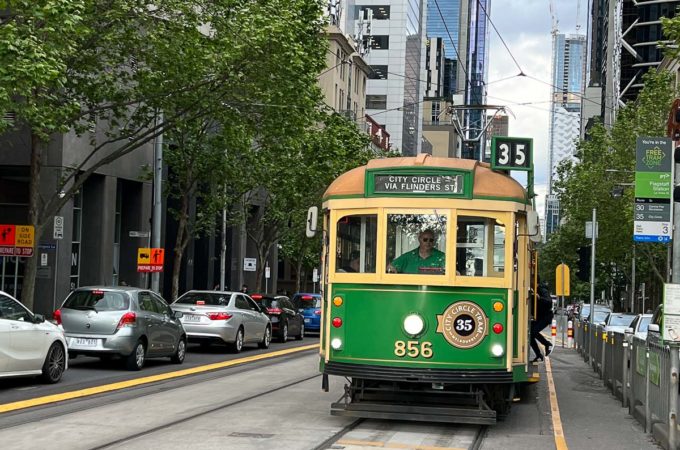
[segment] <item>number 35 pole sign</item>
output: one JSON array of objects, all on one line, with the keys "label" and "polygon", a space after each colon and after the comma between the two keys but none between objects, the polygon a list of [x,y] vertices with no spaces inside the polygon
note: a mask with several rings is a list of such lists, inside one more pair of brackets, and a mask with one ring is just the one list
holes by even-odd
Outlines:
[{"label": "number 35 pole sign", "polygon": [[533,139],[529,138],[506,137],[492,136],[491,153],[491,168],[494,170],[503,170],[507,171],[514,170],[527,171],[527,188],[530,199],[534,197],[533,153]]}]

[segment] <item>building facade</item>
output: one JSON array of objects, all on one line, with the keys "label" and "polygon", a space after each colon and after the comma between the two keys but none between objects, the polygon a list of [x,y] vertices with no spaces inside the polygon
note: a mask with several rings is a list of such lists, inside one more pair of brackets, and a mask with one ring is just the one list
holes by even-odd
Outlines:
[{"label": "building facade", "polygon": [[[370,49],[365,58],[374,71],[376,76],[368,81],[366,100],[366,112],[390,134],[392,146],[406,156],[419,153],[422,147],[422,100],[425,95],[426,85],[425,60],[425,26],[426,3],[416,0],[387,1],[383,0],[355,0],[344,3],[345,17],[339,21],[345,33],[353,36],[363,32],[370,43]],[[370,22],[370,36],[365,28]]]}]

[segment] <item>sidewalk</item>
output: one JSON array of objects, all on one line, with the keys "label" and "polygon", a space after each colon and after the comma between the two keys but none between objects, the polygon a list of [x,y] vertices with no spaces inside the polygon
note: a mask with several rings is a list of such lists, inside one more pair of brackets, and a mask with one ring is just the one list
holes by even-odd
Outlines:
[{"label": "sidewalk", "polygon": [[[660,449],[652,437],[644,433],[644,427],[636,421],[613,395],[605,387],[598,375],[588,366],[574,349],[562,348],[558,342],[550,358],[562,424],[568,448],[572,450],[591,449],[628,449],[632,450],[645,449]],[[540,365],[541,378],[547,377],[544,365]]]}]

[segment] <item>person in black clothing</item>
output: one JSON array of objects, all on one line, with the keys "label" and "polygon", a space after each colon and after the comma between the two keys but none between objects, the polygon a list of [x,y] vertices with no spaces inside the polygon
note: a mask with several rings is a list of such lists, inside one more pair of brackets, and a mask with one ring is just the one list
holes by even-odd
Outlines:
[{"label": "person in black clothing", "polygon": [[[530,344],[535,356],[532,362],[542,361],[544,356],[539,347],[539,341],[544,347],[546,357],[552,352],[552,344],[540,332],[551,323],[553,318],[552,301],[548,289],[539,282],[538,287],[537,311],[534,315],[534,319],[531,323],[530,338]],[[529,299],[532,310],[534,306],[534,296],[532,291]]]}]

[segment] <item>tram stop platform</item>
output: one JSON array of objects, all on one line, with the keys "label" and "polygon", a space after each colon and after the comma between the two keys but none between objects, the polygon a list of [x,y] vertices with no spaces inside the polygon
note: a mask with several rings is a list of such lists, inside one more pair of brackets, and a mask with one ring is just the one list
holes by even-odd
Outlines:
[{"label": "tram stop platform", "polygon": [[526,389],[522,399],[515,402],[508,418],[489,428],[481,449],[544,449],[549,448],[578,450],[597,449],[637,450],[661,448],[650,435],[645,434],[644,427],[638,423],[607,389],[598,375],[588,366],[574,349],[563,348],[559,342],[547,361],[534,366],[540,377],[539,381]]}]

